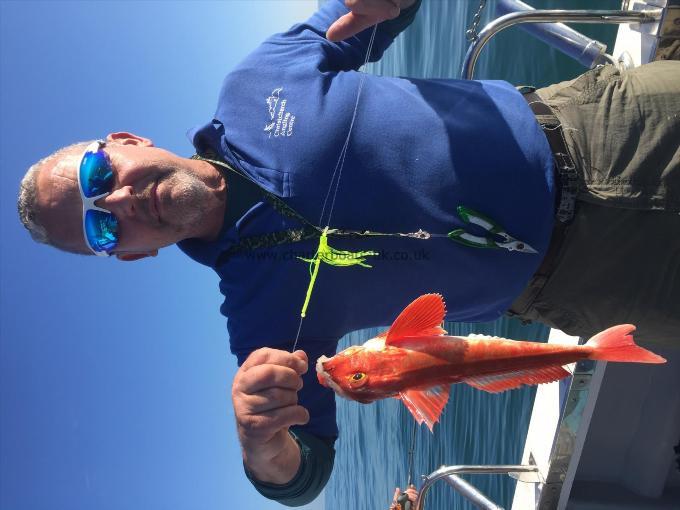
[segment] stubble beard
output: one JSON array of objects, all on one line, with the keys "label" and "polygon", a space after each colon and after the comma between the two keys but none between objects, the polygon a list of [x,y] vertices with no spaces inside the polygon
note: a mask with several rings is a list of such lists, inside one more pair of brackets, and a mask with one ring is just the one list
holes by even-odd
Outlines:
[{"label": "stubble beard", "polygon": [[208,210],[211,198],[208,187],[196,175],[176,169],[170,176],[165,179],[167,188],[171,190],[170,198],[163,201],[163,210],[162,221],[173,228],[177,233],[193,232],[198,229]]}]

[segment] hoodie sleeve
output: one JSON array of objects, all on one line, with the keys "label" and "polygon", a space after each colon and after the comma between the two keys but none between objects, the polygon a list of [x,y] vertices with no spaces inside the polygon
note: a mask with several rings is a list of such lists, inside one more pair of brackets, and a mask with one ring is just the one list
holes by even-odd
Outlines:
[{"label": "hoodie sleeve", "polygon": [[[290,482],[283,484],[274,484],[261,481],[255,478],[244,465],[245,474],[256,490],[265,497],[288,506],[301,506],[314,500],[327,484],[333,469],[335,453],[334,444],[338,434],[336,423],[335,397],[333,391],[320,385],[313,364],[303,376],[303,385],[298,394],[298,403],[309,411],[310,421],[305,425],[290,427],[289,432],[300,446],[301,462],[298,471]],[[301,338],[300,342],[312,363],[321,355],[332,356],[336,350],[337,340],[328,340],[308,338]],[[236,355],[240,366],[247,357],[245,351]],[[290,342],[284,345],[274,343],[273,348],[291,349]]]},{"label": "hoodie sleeve", "polygon": [[[334,71],[358,70],[364,62],[373,27],[367,29],[352,37],[340,42],[332,42],[327,40],[325,34],[333,22],[345,14],[349,12],[342,0],[328,0],[314,15],[305,22],[294,26],[287,32],[274,36],[269,42],[284,44],[299,42],[308,44],[314,41],[320,43],[320,51],[324,52],[328,69]],[[380,59],[385,51],[396,37],[413,22],[422,0],[418,0],[409,8],[402,10],[397,18],[379,23],[369,61],[374,62]]]}]

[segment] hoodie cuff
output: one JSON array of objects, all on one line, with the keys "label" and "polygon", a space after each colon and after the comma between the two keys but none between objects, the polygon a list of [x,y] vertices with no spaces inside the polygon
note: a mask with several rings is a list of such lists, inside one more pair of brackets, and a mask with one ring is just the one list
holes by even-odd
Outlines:
[{"label": "hoodie cuff", "polygon": [[397,18],[380,23],[379,28],[385,32],[393,38],[396,37],[412,23],[415,18],[417,12],[421,6],[422,0],[416,0],[415,3],[406,9],[402,10]]},{"label": "hoodie cuff", "polygon": [[301,455],[301,462],[297,473],[290,482],[280,485],[259,481],[244,467],[245,474],[257,491],[265,497],[287,506],[302,506],[314,500],[324,488],[332,472],[335,452],[334,447],[335,437],[321,437],[299,430],[289,430],[290,435],[294,438],[300,447]]}]

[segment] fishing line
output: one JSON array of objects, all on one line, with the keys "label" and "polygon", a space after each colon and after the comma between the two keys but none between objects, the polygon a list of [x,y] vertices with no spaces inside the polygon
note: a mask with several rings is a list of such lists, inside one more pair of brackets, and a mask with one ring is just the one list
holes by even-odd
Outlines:
[{"label": "fishing line", "polygon": [[[323,218],[327,202],[331,191],[334,186],[334,195],[326,225],[330,225],[330,222],[344,165],[346,155],[350,140],[351,135],[358,110],[358,106],[366,75],[363,71],[359,84],[353,114],[345,141],[338,160],[336,164],[322,208],[319,221],[320,226],[323,222]],[[366,66],[369,60],[371,54],[374,41],[377,30],[377,23],[373,28],[367,49],[366,55],[362,67]],[[338,173],[338,179],[333,187],[336,173]]]},{"label": "fishing line", "polygon": [[414,454],[416,435],[417,428],[415,422],[413,422],[411,442],[410,447],[408,452],[409,458],[409,462],[407,484],[407,489],[412,483],[412,478],[413,464]]},{"label": "fishing line", "polygon": [[[347,252],[339,252],[328,247],[326,243],[326,236],[330,227],[331,220],[348,148],[352,131],[358,111],[358,106],[366,75],[363,71],[358,86],[357,95],[348,132],[339,157],[334,169],[322,207],[319,221],[319,225],[324,225],[323,221],[327,204],[332,190],[333,196],[325,227],[320,238],[319,247],[314,256],[310,261],[310,281],[301,313],[297,333],[293,344],[292,353],[296,350],[300,335],[303,321],[306,315],[306,310],[309,303],[320,265],[322,255],[327,255],[334,252],[352,255]],[[373,28],[366,51],[366,55],[362,67],[368,63],[371,54],[374,41],[377,30],[377,23]],[[354,255],[358,258],[365,254],[372,254],[372,252],[361,252]],[[351,265],[348,261],[347,265]],[[324,251],[322,254],[322,247]]]}]

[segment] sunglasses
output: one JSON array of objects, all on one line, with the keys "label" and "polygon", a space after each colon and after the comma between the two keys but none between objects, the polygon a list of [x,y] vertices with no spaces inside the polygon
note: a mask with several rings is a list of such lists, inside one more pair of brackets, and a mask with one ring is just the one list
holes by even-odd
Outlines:
[{"label": "sunglasses", "polygon": [[106,142],[102,140],[97,140],[88,146],[83,154],[78,172],[78,183],[83,205],[83,229],[85,241],[90,249],[95,255],[108,257],[118,243],[118,220],[111,212],[95,205],[96,201],[106,196],[112,191],[114,178],[110,163],[103,149]]}]

